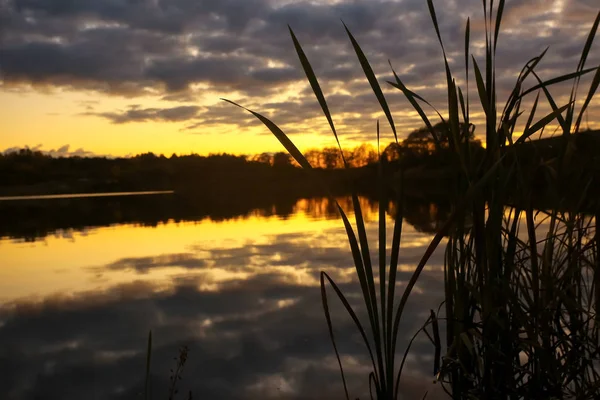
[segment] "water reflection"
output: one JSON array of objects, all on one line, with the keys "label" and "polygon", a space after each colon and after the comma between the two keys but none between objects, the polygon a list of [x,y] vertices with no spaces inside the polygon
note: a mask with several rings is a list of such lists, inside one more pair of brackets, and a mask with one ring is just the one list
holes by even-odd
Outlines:
[{"label": "water reflection", "polygon": [[[235,219],[217,222],[206,218],[195,222],[178,223],[170,219],[154,227],[138,225],[117,225],[100,228],[87,228],[86,235],[74,230],[68,237],[52,235],[34,242],[3,241],[1,245],[0,288],[0,399],[125,399],[140,398],[144,375],[146,334],[153,330],[152,386],[154,399],[167,398],[168,375],[179,346],[186,344],[190,351],[180,388],[182,393],[192,390],[195,398],[260,399],[322,399],[343,397],[341,382],[324,321],[318,284],[318,272],[326,269],[355,303],[359,302],[357,282],[343,228],[330,212],[333,206],[324,199],[296,201],[287,217],[267,216],[267,209]],[[403,343],[421,326],[431,308],[440,304],[443,288],[442,251],[436,253],[415,289],[400,330]],[[365,397],[367,357],[351,322],[334,301],[335,324],[353,396]],[[408,398],[421,397],[425,390],[431,393],[431,348],[426,339],[417,341],[406,368],[409,372],[403,390]],[[399,291],[432,237],[406,223],[402,246]],[[362,198],[367,213],[369,237],[377,238],[376,203]]]},{"label": "water reflection", "polygon": [[[0,202],[0,238],[9,238],[30,241],[38,240],[50,235],[70,236],[74,233],[85,233],[91,228],[110,226],[116,224],[133,224],[145,226],[155,226],[171,222],[201,221],[207,219],[214,221],[276,216],[285,219],[300,213],[314,219],[339,219],[337,207],[334,201],[328,198],[301,198],[280,196],[259,201],[245,201],[241,199],[206,203],[206,199],[167,194],[158,196],[117,197],[14,201],[10,202]],[[450,212],[449,202],[440,200],[433,202],[411,197],[405,199],[405,219],[423,232],[433,233],[448,216]],[[378,201],[367,197],[359,197],[365,220],[371,221],[377,218]],[[352,201],[348,196],[335,198],[348,213],[352,211]],[[388,215],[394,216],[396,212],[394,203],[390,202],[387,207]]]}]

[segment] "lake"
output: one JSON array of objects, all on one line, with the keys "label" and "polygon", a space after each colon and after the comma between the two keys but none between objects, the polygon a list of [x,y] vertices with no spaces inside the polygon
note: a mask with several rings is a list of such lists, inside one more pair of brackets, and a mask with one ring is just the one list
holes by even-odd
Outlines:
[{"label": "lake", "polygon": [[[325,271],[337,282],[352,303],[362,310],[358,283],[342,221],[335,212],[335,204],[324,198],[298,199],[247,210],[204,210],[193,207],[194,202],[167,195],[153,196],[38,200],[0,202],[0,329],[0,399],[143,399],[148,331],[152,330],[151,381],[152,399],[168,399],[169,378],[182,346],[188,346],[188,358],[177,386],[183,400],[191,389],[194,399],[326,399],[343,397],[342,383],[323,312],[319,284],[319,271]],[[413,292],[400,327],[399,358],[407,342],[426,320],[431,308],[437,309],[443,297],[443,245],[433,256]],[[439,224],[440,206],[416,200],[409,210],[403,232],[398,288],[400,294]],[[352,398],[368,398],[368,357],[357,331],[330,289],[330,299],[336,333]],[[439,384],[432,389],[433,347],[424,335],[415,341],[402,377],[403,393],[412,398],[439,391]],[[377,203],[361,197],[374,260],[377,246]],[[350,212],[350,199],[340,197],[339,202]],[[389,223],[388,237],[391,242],[392,227]]]}]

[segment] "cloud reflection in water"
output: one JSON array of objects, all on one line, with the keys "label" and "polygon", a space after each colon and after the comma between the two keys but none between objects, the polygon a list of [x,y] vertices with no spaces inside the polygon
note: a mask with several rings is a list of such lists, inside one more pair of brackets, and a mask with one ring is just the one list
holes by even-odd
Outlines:
[{"label": "cloud reflection in water", "polygon": [[[256,398],[301,399],[341,398],[343,394],[337,365],[328,336],[322,310],[318,281],[319,271],[326,270],[337,281],[352,303],[361,309],[361,301],[345,233],[338,221],[332,221],[327,229],[311,229],[310,223],[294,232],[264,234],[246,231],[242,241],[221,242],[221,247],[215,247],[210,238],[198,240],[181,252],[119,258],[104,265],[87,266],[90,275],[128,272],[136,278],[131,283],[120,283],[104,289],[60,294],[33,300],[16,300],[6,303],[0,310],[0,399],[82,399],[137,399],[143,387],[146,335],[152,329],[154,341],[152,376],[153,399],[167,398],[168,378],[180,345],[186,345],[191,349],[180,386],[182,393],[192,389],[195,398],[252,399]],[[425,320],[430,309],[438,306],[443,296],[442,251],[437,251],[416,287],[400,328],[400,351]],[[353,325],[338,303],[333,300],[334,323],[352,395],[365,397],[367,388],[367,354]],[[420,396],[431,386],[431,348],[426,339],[415,341],[407,366],[404,391],[409,398]],[[429,241],[429,237],[407,225],[405,232],[398,287],[402,290]],[[376,238],[377,224],[373,221],[366,226],[371,238]]]}]

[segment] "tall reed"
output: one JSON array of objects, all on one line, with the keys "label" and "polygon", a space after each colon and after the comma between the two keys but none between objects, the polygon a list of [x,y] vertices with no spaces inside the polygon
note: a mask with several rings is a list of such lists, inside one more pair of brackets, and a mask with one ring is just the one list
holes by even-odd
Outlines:
[{"label": "tall reed", "polygon": [[[448,135],[456,156],[456,165],[463,170],[461,185],[467,186],[500,165],[474,196],[458,199],[466,208],[455,206],[460,215],[453,227],[447,247],[445,261],[447,348],[440,377],[447,385],[448,393],[457,398],[528,398],[578,396],[594,396],[598,389],[599,358],[596,292],[593,269],[597,273],[598,251],[595,219],[581,212],[579,208],[586,196],[585,189],[593,177],[582,172],[574,176],[570,170],[570,159],[573,155],[573,136],[578,134],[582,117],[600,82],[600,67],[584,69],[600,20],[599,12],[588,36],[575,72],[543,81],[534,70],[546,54],[546,50],[525,65],[506,103],[500,113],[496,92],[496,51],[505,1],[483,2],[485,21],[485,70],[481,70],[475,57],[469,58],[470,22],[465,29],[465,73],[467,85],[471,60],[480,103],[485,115],[486,154],[482,160],[474,164],[469,156],[466,134],[458,123],[462,116],[464,130],[470,125],[469,105],[449,68],[433,5],[430,0],[428,4],[445,63],[448,92]],[[551,162],[534,155],[525,166],[518,150],[533,134],[541,132],[554,120],[558,121],[563,139],[557,160]],[[547,178],[544,195],[554,197],[555,209],[542,211],[534,209],[535,185],[541,175]],[[568,103],[559,107],[548,89],[550,85],[571,80],[573,85]],[[576,98],[581,76],[591,72],[595,74],[581,108],[576,111]],[[565,176],[577,180],[583,191],[570,205],[565,204]],[[552,111],[534,123],[540,92],[544,94]],[[538,92],[530,112],[523,110],[526,96]],[[514,138],[522,114],[528,115],[521,136]],[[396,82],[391,82],[408,96],[413,96],[395,74]],[[537,83],[525,90],[525,81],[530,75]],[[472,225],[467,223],[467,212],[472,218]],[[559,211],[567,205],[570,212]],[[547,228],[540,228],[542,218]]]},{"label": "tall reed", "polygon": [[[447,130],[448,144],[454,155],[454,166],[459,172],[453,213],[431,242],[397,303],[395,293],[402,226],[402,189],[398,191],[390,257],[387,263],[384,180],[380,158],[379,265],[373,265],[358,197],[353,193],[356,233],[343,209],[337,204],[346,230],[369,322],[364,324],[334,281],[325,272],[321,273],[322,300],[330,335],[340,368],[345,394],[349,398],[342,365],[334,336],[326,287],[328,283],[342,303],[361,334],[373,367],[368,377],[373,398],[396,400],[405,357],[398,366],[396,344],[402,315],[409,296],[429,258],[445,235],[449,235],[444,268],[446,339],[443,347],[439,333],[439,316],[433,312],[422,329],[430,328],[435,351],[434,371],[447,392],[454,398],[528,398],[578,396],[593,396],[600,388],[598,315],[600,274],[600,240],[595,228],[596,218],[581,214],[576,204],[568,213],[557,208],[541,213],[535,210],[532,184],[542,169],[548,178],[548,193],[560,202],[564,194],[562,188],[573,154],[572,137],[578,133],[583,115],[600,83],[600,67],[586,68],[586,63],[600,20],[599,13],[585,43],[579,63],[574,72],[543,81],[534,70],[546,55],[546,49],[524,66],[506,103],[500,112],[496,87],[496,52],[505,1],[483,0],[485,33],[485,58],[483,71],[470,52],[470,20],[465,26],[465,93],[451,71],[432,0],[428,0],[427,5],[442,52],[446,77],[448,109],[444,116],[422,97],[410,90],[392,68],[394,79],[390,84],[401,91],[429,129],[438,148],[443,145],[423,107],[431,108]],[[537,158],[525,165],[517,153],[521,146],[556,120],[560,126],[563,139],[560,155],[553,163]],[[486,150],[483,159],[475,159],[470,153],[471,106],[468,94],[470,75],[474,75],[479,104],[485,113]],[[364,53],[349,29],[343,25],[372,90],[398,142],[394,119],[377,79]],[[290,34],[303,69],[343,156],[337,132],[315,73],[291,27]],[[246,109],[264,123],[303,168],[311,169],[311,165],[282,130],[273,122],[257,112]],[[569,103],[559,106],[547,88],[552,85],[573,80]],[[581,76],[590,73],[594,76],[582,106],[576,114],[576,100]],[[535,120],[541,93],[552,111]],[[524,112],[525,100],[535,93],[535,99],[528,113]],[[525,89],[527,78],[533,78],[536,83]],[[546,231],[538,227],[544,215]],[[519,125],[522,115],[527,115],[526,123]],[[586,184],[591,177],[579,175]],[[523,134],[514,138],[521,125]]]}]

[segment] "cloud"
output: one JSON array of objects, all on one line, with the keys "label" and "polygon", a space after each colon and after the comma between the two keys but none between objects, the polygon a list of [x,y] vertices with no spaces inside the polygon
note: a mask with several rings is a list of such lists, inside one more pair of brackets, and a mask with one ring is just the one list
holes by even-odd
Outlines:
[{"label": "cloud", "polygon": [[127,110],[119,112],[87,113],[107,119],[113,123],[117,124],[121,124],[133,122],[157,121],[164,122],[179,122],[193,119],[197,114],[200,108],[197,106],[180,106],[169,108],[157,109],[159,108],[141,108],[137,105],[131,105]]},{"label": "cloud", "polygon": [[146,273],[155,268],[175,267],[192,268],[201,268],[207,266],[207,261],[197,258],[195,255],[187,253],[183,253],[179,254],[169,254],[160,256],[133,258],[124,258],[116,261],[105,267],[110,270],[135,270],[141,273]]},{"label": "cloud", "polygon": [[[149,329],[153,336],[151,373],[153,393],[167,393],[169,372],[179,347],[185,344],[191,349],[180,386],[182,394],[191,389],[195,398],[222,398],[245,400],[260,398],[308,400],[343,396],[337,363],[331,347],[323,315],[319,276],[321,270],[327,271],[335,280],[363,321],[367,320],[360,295],[360,289],[343,225],[330,228],[298,230],[294,232],[268,235],[251,235],[246,242],[224,242],[217,248],[209,236],[180,252],[127,257],[88,267],[91,279],[107,279],[134,271],[132,282],[93,290],[11,301],[0,306],[0,399],[36,398],[71,400],[90,396],[109,400],[135,398],[143,388],[146,342]],[[409,339],[427,319],[430,308],[437,308],[443,297],[443,250],[441,246],[431,257],[429,265],[418,280],[399,327],[398,350],[403,351]],[[342,353],[352,398],[367,398],[369,358],[353,323],[328,288],[338,347]],[[431,343],[424,337],[415,341],[406,366],[401,393],[406,398],[421,397],[427,389],[435,400],[439,386],[431,387]],[[413,273],[414,266],[431,239],[405,224],[397,278],[399,293]],[[336,207],[331,200],[306,201],[297,206],[309,219]],[[364,199],[361,203],[367,220],[367,235],[374,240],[378,235],[378,223],[370,218],[377,215],[377,202]],[[338,201],[347,209],[352,199],[345,198]],[[392,236],[393,226],[388,226],[387,238]]]},{"label": "cloud", "polygon": [[11,153],[15,153],[24,150],[38,151],[44,154],[49,155],[53,157],[101,157],[103,156],[82,148],[78,148],[74,150],[70,150],[71,147],[68,143],[56,149],[44,150],[42,144],[39,144],[33,147],[26,146],[22,147],[11,147],[7,148],[0,153],[7,155]]},{"label": "cloud", "polygon": [[[21,301],[0,307],[0,339],[4,345],[0,350],[0,397],[8,399],[27,398],[42,394],[49,399],[76,399],[91,393],[99,398],[113,399],[130,398],[142,389],[146,335],[151,328],[153,336],[152,367],[152,388],[157,393],[167,392],[169,369],[180,345],[185,344],[191,349],[179,390],[192,390],[194,397],[244,399],[276,395],[281,399],[320,399],[326,392],[330,399],[342,395],[336,361],[333,355],[322,313],[319,284],[304,284],[290,278],[287,272],[262,267],[249,277],[233,279],[215,289],[217,275],[208,273],[177,275],[171,281],[158,284],[135,282],[100,291],[89,291],[66,296],[57,295],[38,300]],[[337,343],[343,354],[351,393],[363,396],[368,386],[367,371],[369,361],[351,320],[345,317],[340,305],[331,302],[336,331],[349,334],[338,334]],[[421,278],[400,327],[400,349],[427,317],[428,308],[437,303],[443,292],[441,272],[425,272]],[[415,342],[406,368],[412,372],[402,393],[424,392],[430,381],[430,365],[426,358],[433,350],[424,338]],[[357,281],[338,283],[354,306],[361,307]],[[399,279],[407,280],[411,273],[400,271]],[[174,255],[161,258],[167,261],[185,257]],[[281,247],[275,244],[271,250],[276,251]]]},{"label": "cloud", "polygon": [[[316,121],[311,121],[320,111],[314,109],[315,100],[306,81],[287,31],[287,23],[292,25],[328,97],[347,96],[334,115],[350,136],[372,132],[374,115],[380,111],[339,19],[343,19],[358,40],[391,100],[401,131],[422,125],[410,110],[409,104],[383,81],[390,76],[388,58],[405,82],[441,109],[445,109],[444,71],[441,51],[425,3],[420,0],[387,1],[363,0],[335,2],[322,1],[285,2],[273,0],[177,0],[166,2],[152,0],[122,1],[13,0],[4,2],[0,12],[3,34],[0,44],[0,70],[5,88],[24,85],[90,90],[130,97],[153,96],[168,101],[213,100],[233,92],[235,100],[246,99],[245,104],[264,112],[261,106],[277,97],[281,107],[274,110],[276,122],[286,128],[298,129],[298,121],[310,121],[304,128],[319,132]],[[507,95],[514,82],[514,76],[528,60],[550,45],[550,49],[540,67],[542,78],[573,71],[598,7],[593,0],[545,1],[538,0],[508,0],[506,4],[504,25],[498,51],[499,82],[498,95]],[[473,54],[481,63],[483,56],[481,45],[484,41],[480,2],[468,0],[437,1],[437,17],[451,67],[462,87],[464,28],[467,17],[471,17]],[[156,109],[111,112],[100,115],[115,122],[169,120]],[[237,110],[229,117],[207,116],[189,124],[192,132],[204,124],[245,127],[248,117]],[[597,40],[587,61],[590,66],[600,63]],[[353,118],[338,117],[346,110],[355,114]],[[599,110],[591,106],[594,121]]]}]

